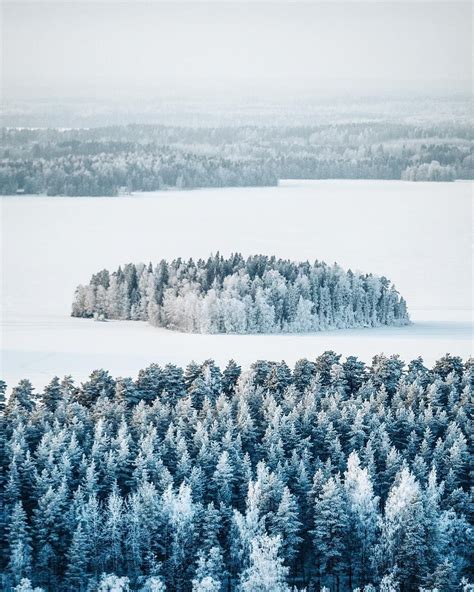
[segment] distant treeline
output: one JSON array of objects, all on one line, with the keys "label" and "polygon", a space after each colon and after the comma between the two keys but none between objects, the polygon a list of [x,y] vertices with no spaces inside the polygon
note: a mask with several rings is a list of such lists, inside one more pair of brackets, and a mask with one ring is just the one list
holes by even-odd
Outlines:
[{"label": "distant treeline", "polygon": [[299,127],[171,127],[152,125],[133,125],[86,129],[61,130],[53,129],[2,129],[2,148],[0,152],[0,194],[24,193],[58,195],[116,195],[122,192],[147,191],[180,188],[249,186],[272,186],[282,179],[404,179],[412,181],[448,181],[472,178],[474,160],[471,144],[472,131],[470,126],[459,124],[410,125],[371,121],[366,123],[344,123]]},{"label": "distant treeline", "polygon": [[335,264],[330,266],[318,261],[297,263],[260,255],[244,258],[239,253],[225,259],[218,253],[205,260],[185,261],[180,258],[170,262],[163,260],[155,266],[140,264],[128,264],[112,273],[106,269],[92,276],[89,285],[77,287],[71,315],[78,317],[95,317],[99,319],[148,320],[151,324],[187,332],[202,333],[244,333],[307,332],[331,329],[393,325],[405,325],[409,323],[406,303],[387,278],[345,271]]}]

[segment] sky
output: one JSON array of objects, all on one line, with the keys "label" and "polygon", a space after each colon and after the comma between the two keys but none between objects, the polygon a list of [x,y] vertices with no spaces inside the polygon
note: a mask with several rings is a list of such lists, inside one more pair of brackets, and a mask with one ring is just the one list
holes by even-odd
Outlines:
[{"label": "sky", "polygon": [[309,94],[371,94],[426,93],[445,94],[471,92],[471,4],[455,2],[278,2],[193,2],[189,3],[141,2],[44,2],[3,2],[2,35],[2,93],[6,99],[47,98],[93,96],[104,98],[150,95],[167,96],[192,92],[240,94],[253,93],[269,96],[305,92]]}]

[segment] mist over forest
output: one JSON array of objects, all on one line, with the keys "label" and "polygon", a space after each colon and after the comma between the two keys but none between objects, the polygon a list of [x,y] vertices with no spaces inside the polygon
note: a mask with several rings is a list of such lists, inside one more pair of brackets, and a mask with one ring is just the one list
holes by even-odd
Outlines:
[{"label": "mist over forest", "polygon": [[[413,181],[450,181],[473,178],[472,129],[466,103],[461,100],[404,101],[387,104],[375,99],[365,99],[359,103],[349,103],[341,99],[335,104],[323,101],[300,102],[296,105],[286,102],[215,103],[215,111],[208,102],[192,101],[178,103],[172,108],[164,102],[148,105],[147,109],[130,116],[119,104],[101,111],[100,102],[89,104],[82,112],[74,101],[66,108],[56,110],[49,104],[7,109],[3,122],[31,124],[3,127],[0,166],[0,194],[20,193],[56,195],[114,195],[133,192],[208,187],[273,186],[283,179],[385,179]],[[118,120],[127,121],[131,116],[144,122],[125,125],[104,125]],[[71,127],[51,129],[39,124],[68,123]]]}]

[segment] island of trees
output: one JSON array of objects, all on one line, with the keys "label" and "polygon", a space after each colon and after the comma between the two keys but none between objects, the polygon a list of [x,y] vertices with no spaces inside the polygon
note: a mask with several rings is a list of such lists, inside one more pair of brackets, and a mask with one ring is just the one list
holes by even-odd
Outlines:
[{"label": "island of trees", "polygon": [[404,179],[410,181],[451,181],[457,179],[471,179],[474,162],[472,152],[472,126],[462,122],[398,123],[376,119],[350,123],[339,118],[336,123],[294,126],[262,126],[248,125],[213,127],[175,127],[159,125],[134,125],[102,127],[87,129],[25,129],[3,128],[0,155],[0,194],[20,193],[77,196],[111,196],[126,192],[208,187],[259,186],[277,185],[279,179]]},{"label": "island of trees", "polygon": [[469,492],[469,411],[474,383],[474,363],[448,354],[428,369],[419,357],[407,365],[397,356],[377,355],[369,366],[352,356],[345,359],[330,350],[314,360],[301,359],[292,370],[283,362],[256,361],[245,374],[232,360],[223,371],[211,360],[182,368],[154,364],[139,372],[138,379],[112,377],[105,369],[97,370],[80,386],[69,377],[55,378],[38,394],[28,380],[22,380],[13,390],[5,406],[5,383],[0,383],[1,460],[0,497],[3,536],[0,555],[1,586],[4,591],[193,592],[289,592],[293,590],[344,592],[445,592],[474,590],[467,578],[472,561],[472,509]]},{"label": "island of trees", "polygon": [[205,260],[198,261],[177,259],[170,262],[163,260],[156,265],[128,264],[112,273],[104,270],[92,276],[89,285],[77,287],[72,308],[72,316],[101,319],[146,320],[153,325],[186,332],[209,333],[244,333],[309,332],[334,329],[409,324],[406,303],[387,278],[343,270],[336,264],[330,266],[320,262],[294,262],[261,255],[252,256],[245,259],[239,253],[226,258],[218,253]]}]

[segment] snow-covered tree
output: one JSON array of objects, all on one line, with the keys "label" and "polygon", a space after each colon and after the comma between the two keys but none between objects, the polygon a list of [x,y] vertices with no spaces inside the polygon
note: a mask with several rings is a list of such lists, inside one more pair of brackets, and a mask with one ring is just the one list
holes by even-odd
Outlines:
[{"label": "snow-covered tree", "polygon": [[129,584],[129,577],[120,577],[113,574],[103,574],[100,580],[97,588],[97,592],[129,592],[130,589]]},{"label": "snow-covered tree", "polygon": [[399,473],[389,493],[385,508],[385,513],[382,528],[381,548],[382,562],[391,570],[396,568],[398,581],[405,587],[410,590],[421,584],[421,578],[427,567],[426,546],[426,525],[422,494],[420,486],[408,468],[404,467]]},{"label": "snow-covered tree", "polygon": [[371,562],[374,556],[377,533],[378,509],[378,498],[374,495],[372,481],[367,469],[361,467],[359,458],[356,452],[349,454],[347,470],[344,475],[344,488],[348,502],[349,523],[351,532],[350,539],[352,563],[351,567],[357,571],[361,587],[367,583],[368,575],[371,571]]},{"label": "snow-covered tree", "polygon": [[257,255],[244,260],[240,254],[231,255],[228,260],[217,254],[206,261],[186,262],[178,259],[169,263],[162,261],[156,267],[128,264],[112,273],[105,270],[93,276],[89,285],[77,287],[72,310],[72,316],[120,319],[147,320],[152,324],[186,332],[217,333],[250,333],[301,332],[350,327],[408,324],[409,320],[405,302],[386,278],[345,272],[338,265],[328,266],[324,263],[292,262]]},{"label": "snow-covered tree", "polygon": [[[258,360],[243,374],[234,362],[222,373],[213,360],[189,364],[185,371],[173,365],[152,365],[139,372],[137,379],[115,379],[103,369],[95,371],[87,381],[76,386],[70,378],[54,380],[35,396],[31,382],[21,382],[1,421],[0,524],[6,536],[0,548],[1,589],[97,590],[99,586],[133,591],[246,590],[304,588],[398,592],[467,589],[471,556],[472,522],[469,493],[469,408],[474,362],[447,355],[429,369],[418,359],[405,366],[397,356],[376,356],[370,366],[328,350],[312,361],[300,359],[292,370],[283,362]],[[271,301],[277,319],[286,306],[278,277],[273,277]],[[220,258],[209,265],[208,285],[214,285],[222,272]],[[199,266],[183,265],[179,271],[195,279]],[[297,282],[303,293],[313,288],[301,279]],[[263,261],[254,261],[254,278]],[[345,298],[342,285],[337,304]]]},{"label": "snow-covered tree", "polygon": [[281,542],[279,537],[271,537],[267,535],[263,535],[255,537],[251,542],[251,547],[249,567],[242,573],[239,588],[242,592],[289,592],[290,589],[286,581],[288,573],[288,568],[283,565],[283,560],[279,555],[280,546]]},{"label": "snow-covered tree", "polygon": [[7,532],[8,556],[8,572],[13,584],[19,584],[23,580],[31,575],[32,569],[32,549],[30,531],[27,521],[27,517],[20,500],[15,505],[11,514]]}]

